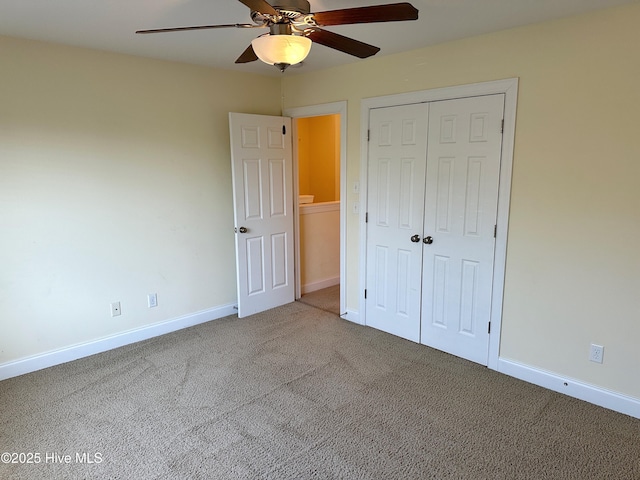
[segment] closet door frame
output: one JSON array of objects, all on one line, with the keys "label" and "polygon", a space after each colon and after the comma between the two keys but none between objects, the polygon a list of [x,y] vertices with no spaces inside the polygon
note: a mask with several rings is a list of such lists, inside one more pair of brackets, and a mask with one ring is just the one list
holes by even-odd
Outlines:
[{"label": "closet door frame", "polygon": [[498,197],[497,220],[494,266],[491,320],[489,347],[488,367],[494,370],[498,370],[499,353],[506,258],[506,254],[511,187],[518,85],[518,77],[501,80],[427,90],[422,91],[362,99],[360,117],[361,121],[360,144],[360,193],[361,205],[359,223],[360,230],[359,241],[360,249],[359,260],[360,264],[359,283],[361,287],[359,298],[360,324],[366,324],[366,312],[364,294],[366,282],[366,229],[368,162],[368,149],[369,111],[376,108],[429,102],[495,94],[505,94],[505,102],[504,123]]}]

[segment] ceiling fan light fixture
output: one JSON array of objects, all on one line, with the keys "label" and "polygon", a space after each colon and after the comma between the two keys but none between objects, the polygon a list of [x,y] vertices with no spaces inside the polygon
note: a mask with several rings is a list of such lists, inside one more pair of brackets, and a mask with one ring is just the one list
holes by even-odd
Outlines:
[{"label": "ceiling fan light fixture", "polygon": [[265,63],[277,66],[282,72],[288,66],[302,62],[310,52],[312,41],[308,38],[304,36],[294,35],[278,35],[268,34],[252,40],[251,44],[255,53],[259,59]]}]

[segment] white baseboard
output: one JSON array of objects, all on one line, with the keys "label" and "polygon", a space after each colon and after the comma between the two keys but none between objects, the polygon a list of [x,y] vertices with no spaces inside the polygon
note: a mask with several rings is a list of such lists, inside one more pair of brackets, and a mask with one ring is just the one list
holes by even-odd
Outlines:
[{"label": "white baseboard", "polygon": [[361,324],[359,312],[351,310],[347,310],[344,314],[341,315],[341,318],[350,321],[354,323]]},{"label": "white baseboard", "polygon": [[57,365],[123,346],[203,323],[238,313],[234,304],[230,304],[205,310],[174,319],[124,332],[90,342],[75,345],[14,361],[0,365],[0,380],[3,380]]},{"label": "white baseboard", "polygon": [[333,277],[329,278],[319,281],[305,284],[301,286],[302,295],[325,288],[341,284],[340,283],[340,276],[336,276],[338,277]]},{"label": "white baseboard", "polygon": [[501,358],[498,362],[498,367],[497,371],[511,376],[575,398],[582,400],[640,419],[640,399],[628,396],[569,378],[563,377],[557,374]]}]

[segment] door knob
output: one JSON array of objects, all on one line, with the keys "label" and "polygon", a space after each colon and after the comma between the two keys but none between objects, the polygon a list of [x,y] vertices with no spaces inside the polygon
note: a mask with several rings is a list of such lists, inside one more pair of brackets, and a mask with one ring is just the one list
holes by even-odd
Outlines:
[{"label": "door knob", "polygon": [[239,230],[240,233],[247,233],[248,231],[249,230],[245,227],[240,227]]},{"label": "door knob", "polygon": [[424,238],[423,241],[424,244],[428,244],[429,245],[433,243],[433,238],[430,236],[428,236]]},{"label": "door knob", "polygon": [[416,234],[411,237],[411,241],[415,243],[419,242],[420,240],[420,236]]}]

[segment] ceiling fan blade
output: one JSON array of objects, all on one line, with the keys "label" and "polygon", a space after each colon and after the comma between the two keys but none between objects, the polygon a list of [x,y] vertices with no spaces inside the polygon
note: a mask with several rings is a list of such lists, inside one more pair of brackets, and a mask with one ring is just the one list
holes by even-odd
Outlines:
[{"label": "ceiling fan blade", "polygon": [[409,2],[400,3],[343,9],[313,13],[313,18],[318,26],[325,26],[364,23],[384,22],[414,20],[418,19],[418,10]]},{"label": "ceiling fan blade", "polygon": [[312,41],[360,58],[367,58],[377,53],[381,48],[374,46],[326,30],[315,28],[307,35]]},{"label": "ceiling fan blade", "polygon": [[247,63],[252,62],[258,60],[258,58],[251,44],[250,44],[240,56],[236,59],[235,63],[239,64],[240,63]]},{"label": "ceiling fan blade", "polygon": [[160,33],[165,32],[185,31],[194,30],[213,29],[222,28],[254,28],[257,26],[253,24],[222,24],[220,25],[206,25],[200,26],[178,27],[157,29],[139,30],[134,33],[139,34]]},{"label": "ceiling fan blade", "polygon": [[248,7],[253,11],[256,11],[263,14],[277,15],[277,11],[268,3],[264,0],[238,0],[242,3]]}]

